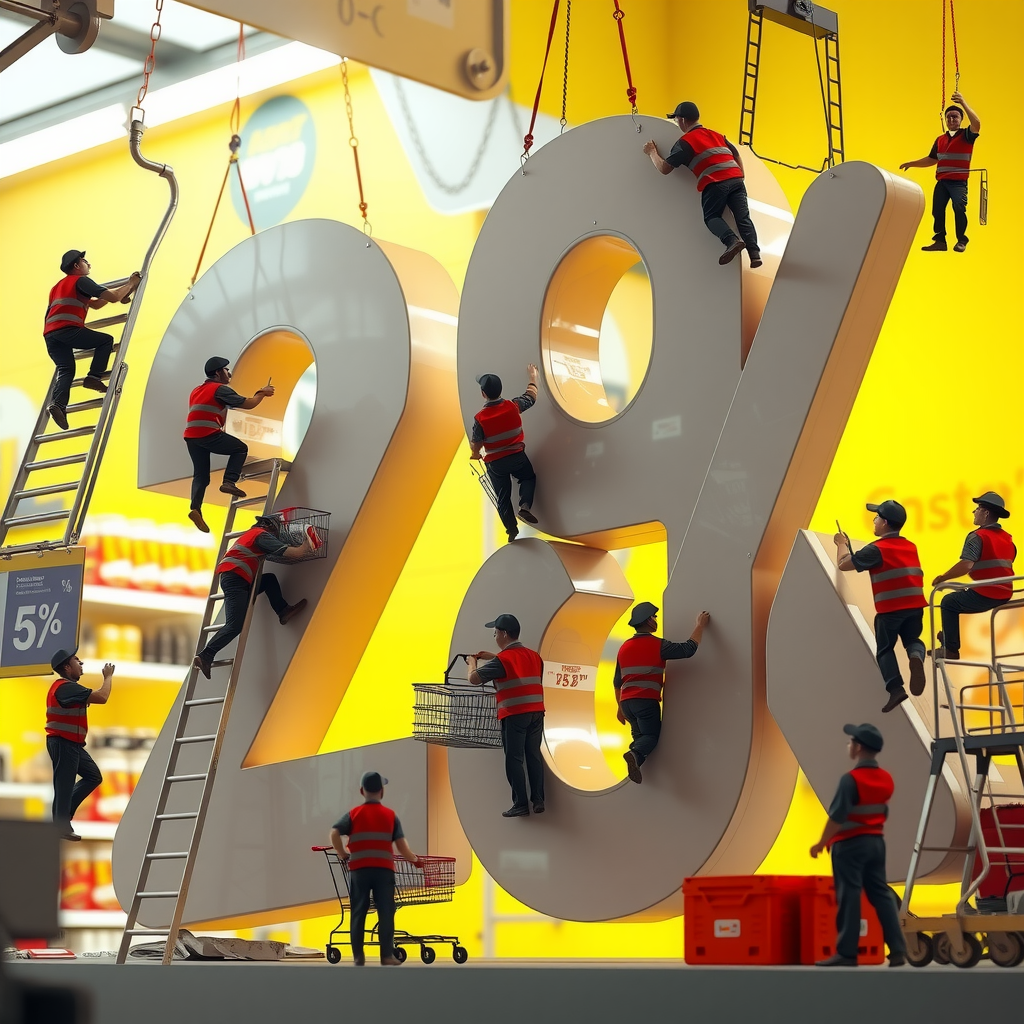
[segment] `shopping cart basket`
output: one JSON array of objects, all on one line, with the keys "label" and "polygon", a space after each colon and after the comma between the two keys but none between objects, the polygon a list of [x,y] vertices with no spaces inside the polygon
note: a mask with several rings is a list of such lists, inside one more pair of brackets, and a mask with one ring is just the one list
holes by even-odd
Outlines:
[{"label": "shopping cart basket", "polygon": [[[395,906],[397,910],[405,906],[449,902],[453,899],[455,880],[455,857],[423,856],[418,866],[400,857],[395,857]],[[323,852],[329,867],[341,910],[341,918],[330,934],[326,947],[326,956],[329,963],[336,964],[341,961],[341,946],[351,946],[348,931],[343,929],[346,910],[351,910],[350,889],[350,870],[347,862],[341,860],[332,846],[314,846],[312,852]],[[416,935],[396,929],[394,941],[394,957],[403,963],[408,957],[404,946],[418,945],[422,962],[430,965],[437,957],[432,944],[451,944],[452,958],[458,965],[468,961],[468,953],[456,936],[436,934]],[[375,923],[364,946],[379,945]],[[375,912],[376,908],[371,897],[370,912]]]},{"label": "shopping cart basket", "polygon": [[443,683],[415,683],[413,737],[422,741],[451,747],[498,748],[502,746],[494,687],[490,684],[472,685],[465,679],[451,679],[452,669],[460,659],[466,660],[466,655],[457,653],[446,669]]},{"label": "shopping cart basket", "polygon": [[304,507],[289,507],[272,513],[273,518],[278,519],[282,525],[282,539],[294,545],[301,544],[307,535],[311,543],[309,552],[300,558],[267,555],[267,561],[291,564],[300,561],[327,558],[330,512]]},{"label": "shopping cart basket", "polygon": [[491,480],[486,471],[478,468],[474,461],[470,460],[470,464],[471,472],[477,479],[486,494],[494,506],[497,511],[498,508],[498,499]]}]

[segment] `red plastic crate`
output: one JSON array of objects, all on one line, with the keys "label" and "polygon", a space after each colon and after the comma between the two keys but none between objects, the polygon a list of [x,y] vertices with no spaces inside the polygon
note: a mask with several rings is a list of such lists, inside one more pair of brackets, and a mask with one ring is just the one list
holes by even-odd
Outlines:
[{"label": "red plastic crate", "polygon": [[[800,954],[799,962],[807,965],[836,954],[836,903],[833,877],[827,876],[804,876],[801,887]],[[860,940],[858,946],[858,961],[862,964],[881,964],[885,958],[882,929],[876,913],[862,892]]]},{"label": "red plastic crate", "polygon": [[[980,811],[980,821],[987,846],[1024,847],[1024,804],[1008,804],[996,808],[986,807]],[[978,891],[978,896],[984,898],[1005,898],[1008,893],[1024,888],[1024,855],[992,852],[990,856],[990,870]],[[982,871],[980,855],[975,861],[972,880]],[[997,831],[994,810],[998,820],[999,828]],[[1000,831],[1003,842],[999,843]]]}]

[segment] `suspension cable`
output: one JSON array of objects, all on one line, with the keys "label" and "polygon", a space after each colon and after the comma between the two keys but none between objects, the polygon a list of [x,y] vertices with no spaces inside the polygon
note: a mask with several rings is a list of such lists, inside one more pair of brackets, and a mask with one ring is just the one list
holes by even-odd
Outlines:
[{"label": "suspension cable", "polygon": [[568,82],[569,64],[570,27],[571,15],[571,0],[566,0],[566,28],[564,50],[562,101],[560,125],[560,136],[564,131],[567,125],[566,111]]},{"label": "suspension cable", "polygon": [[826,96],[825,87],[820,58],[819,44],[816,35],[816,26],[814,20],[814,9],[812,4],[810,11],[810,18],[812,29],[811,37],[814,48],[818,79],[823,111],[827,144],[827,155],[821,171],[834,166],[832,128],[828,103]]},{"label": "suspension cable", "polygon": [[639,134],[643,130],[637,120],[638,110],[636,101],[637,91],[633,84],[623,23],[625,13],[620,6],[619,0],[613,0],[615,8],[613,15],[617,25],[627,84],[626,94],[631,106],[631,116]]},{"label": "suspension cable", "polygon": [[942,63],[941,70],[940,121],[945,131],[945,108],[948,100],[946,89],[946,48],[947,4],[948,2],[949,19],[954,59],[954,92],[958,92],[960,76],[955,18],[954,0],[942,0]]},{"label": "suspension cable", "polygon": [[341,73],[344,91],[344,100],[350,135],[348,141],[353,155],[359,198],[358,207],[363,220],[363,232],[368,236],[372,236],[372,226],[367,217],[368,205],[365,199],[358,152],[359,142],[354,130],[354,121],[352,100],[350,91],[347,67],[348,57],[342,57],[341,64]]},{"label": "suspension cable", "polygon": [[147,95],[151,75],[155,67],[155,50],[162,33],[162,26],[161,22],[164,5],[164,0],[155,0],[156,17],[150,29],[150,50],[145,62],[143,72],[143,80],[137,94],[136,104],[132,109],[130,116],[130,122],[138,121],[144,123],[144,102]]},{"label": "suspension cable", "polygon": [[533,133],[539,108],[545,72],[556,24],[559,6],[559,0],[553,0],[552,12],[549,27],[544,57],[528,130],[524,138],[524,148],[521,157],[521,164],[525,165],[534,142],[534,137]]}]

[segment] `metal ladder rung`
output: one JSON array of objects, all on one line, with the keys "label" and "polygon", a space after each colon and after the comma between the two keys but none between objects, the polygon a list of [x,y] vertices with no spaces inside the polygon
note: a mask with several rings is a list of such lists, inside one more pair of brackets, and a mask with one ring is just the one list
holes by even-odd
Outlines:
[{"label": "metal ladder rung", "polygon": [[173,783],[205,780],[208,776],[207,773],[194,773],[188,774],[169,776],[165,777],[165,783]]},{"label": "metal ladder rung", "polygon": [[201,632],[205,634],[205,633],[214,632],[218,631],[223,628],[224,624],[222,623],[220,624],[213,624],[208,626],[202,627]]},{"label": "metal ladder rung", "polygon": [[165,929],[164,930],[154,929],[125,929],[123,935],[138,936],[169,936],[169,931]]},{"label": "metal ladder rung", "polygon": [[[181,852],[149,853],[145,855],[146,859],[153,860],[184,859],[188,857],[188,851]],[[167,934],[165,931],[163,934]]]},{"label": "metal ladder rung", "polygon": [[216,660],[211,663],[211,667],[222,667],[232,665],[234,660],[235,659],[232,658],[228,659]]},{"label": "metal ladder rung", "polygon": [[187,700],[184,703],[186,707],[193,707],[223,703],[225,699],[224,697],[211,697],[209,698],[203,698]]},{"label": "metal ladder rung", "polygon": [[253,497],[247,497],[243,499],[236,499],[232,500],[231,505],[235,508],[240,508],[247,505],[262,504],[266,502],[266,494]]},{"label": "metal ladder rung", "polygon": [[[76,377],[72,382],[71,387],[81,387],[83,384],[86,376],[94,376],[92,375],[84,375],[81,377]],[[96,379],[104,380],[110,378],[112,374],[112,371],[105,371],[105,372],[96,376]]]},{"label": "metal ladder rung", "polygon": [[88,436],[95,433],[96,426],[94,425],[75,428],[65,431],[61,431],[51,434],[38,434],[33,437],[33,441],[37,444],[46,443]]},{"label": "metal ladder rung", "polygon": [[[94,355],[94,350],[90,349],[74,349],[74,356],[76,360],[91,359]],[[120,346],[119,340],[112,345],[112,354],[117,352]],[[101,326],[101,322],[97,322],[97,326]]]},{"label": "metal ladder rung", "polygon": [[81,480],[74,481],[18,491],[14,492],[13,498],[17,501],[27,498],[60,493],[75,490],[80,486]]},{"label": "metal ladder rung", "polygon": [[217,738],[217,734],[205,734],[203,735],[176,737],[175,738],[174,742],[179,744],[205,742],[215,741]]},{"label": "metal ladder rung", "polygon": [[65,456],[26,464],[24,468],[27,473],[70,465],[84,463],[88,457],[88,453],[80,453],[80,454]]},{"label": "metal ladder rung", "polygon": [[69,404],[65,411],[68,414],[82,412],[101,408],[104,402],[103,398],[86,400],[82,402]]},{"label": "metal ladder rung", "polygon": [[224,540],[235,539],[241,536],[248,531],[235,531],[224,534]]},{"label": "metal ladder rung", "polygon": [[209,596],[207,600],[210,601],[219,601],[224,599],[225,595],[223,593],[214,594]]},{"label": "metal ladder rung", "polygon": [[152,898],[176,898],[180,895],[180,891],[144,891],[135,893],[135,898],[139,899]]},{"label": "metal ladder rung", "polygon": [[156,815],[156,820],[160,821],[169,820],[182,820],[193,819],[198,816],[198,812],[175,812],[171,813],[164,813]]},{"label": "metal ladder rung", "polygon": [[91,321],[85,325],[88,329],[92,329],[126,323],[129,313],[123,313],[113,316]]},{"label": "metal ladder rung", "polygon": [[70,518],[71,513],[70,509],[59,510],[59,511],[15,517],[6,520],[4,525],[9,529],[18,526],[24,526]]}]

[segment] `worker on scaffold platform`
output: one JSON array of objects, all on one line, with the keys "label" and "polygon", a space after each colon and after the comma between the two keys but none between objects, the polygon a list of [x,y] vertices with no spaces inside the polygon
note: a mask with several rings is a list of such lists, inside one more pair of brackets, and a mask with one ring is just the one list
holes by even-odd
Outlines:
[{"label": "worker on scaffold platform", "polygon": [[[746,247],[752,269],[762,265],[756,230],[750,217],[741,156],[735,146],[722,135],[701,125],[699,110],[695,103],[687,101],[678,104],[675,110],[666,116],[675,122],[683,134],[664,159],[652,139],[643,145],[643,149],[660,173],[668,174],[678,167],[686,166],[694,173],[701,200],[703,219],[709,230],[721,240],[726,249],[719,259],[719,265],[728,264]],[[726,206],[732,211],[740,238],[732,230],[722,216]]]},{"label": "worker on scaffold platform", "polygon": [[217,356],[208,359],[204,368],[207,379],[191,392],[184,437],[194,468],[189,518],[201,532],[208,533],[209,527],[202,516],[202,504],[210,479],[210,454],[229,456],[219,491],[242,498],[247,494],[237,486],[248,452],[248,447],[242,440],[225,432],[227,408],[253,409],[265,398],[274,396],[276,390],[269,383],[247,399],[228,386],[232,376],[227,358]]},{"label": "worker on scaffold platform", "polygon": [[[1012,576],[1016,549],[1010,534],[997,521],[1010,515],[1001,496],[990,490],[973,500],[976,504],[972,518],[977,529],[967,535],[959,561],[946,572],[934,578],[933,587],[967,574],[974,582]],[[1013,595],[1013,583],[1000,583],[945,593],[940,603],[942,627],[937,636],[940,646],[930,654],[953,662],[960,659],[960,635],[959,618],[961,614],[975,614],[993,609],[1008,602]]]},{"label": "worker on scaffold platform", "polygon": [[88,277],[91,267],[84,251],[70,250],[62,256],[60,268],[65,275],[50,291],[43,332],[48,353],[56,368],[56,377],[48,413],[61,430],[67,430],[69,426],[66,413],[76,369],[75,350],[93,350],[93,355],[89,371],[81,383],[84,388],[102,393],[108,390],[102,378],[106,373],[113,346],[113,336],[85,327],[87,309],[99,309],[110,303],[121,302],[129,297],[141,281],[141,274],[135,271],[125,284],[115,289],[106,288]]},{"label": "worker on scaffold platform", "polygon": [[[521,414],[535,404],[538,396],[538,369],[532,362],[528,367],[529,381],[525,393],[514,399],[501,399],[502,381],[497,375],[488,373],[476,378],[486,403],[474,417],[471,440],[471,459],[479,460],[482,456],[487,474],[495,493],[498,513],[510,542],[517,538],[519,531],[517,518],[534,526],[538,521],[531,511],[535,493],[536,477],[531,463],[526,454]],[[519,506],[517,514],[513,512],[511,496],[513,476],[519,483]]]},{"label": "worker on scaffold platform", "polygon": [[[932,244],[922,247],[922,251],[946,251],[946,206],[952,203],[954,214],[954,224],[957,240],[953,248],[957,252],[964,252],[969,240],[967,234],[967,206],[970,165],[974,144],[980,134],[981,122],[979,116],[966,102],[960,92],[954,92],[951,97],[954,105],[947,107],[944,113],[947,131],[937,138],[928,156],[901,164],[900,169],[936,166],[936,182],[934,187],[932,208],[934,231]],[[964,129],[962,124],[965,111],[970,125]]]}]

